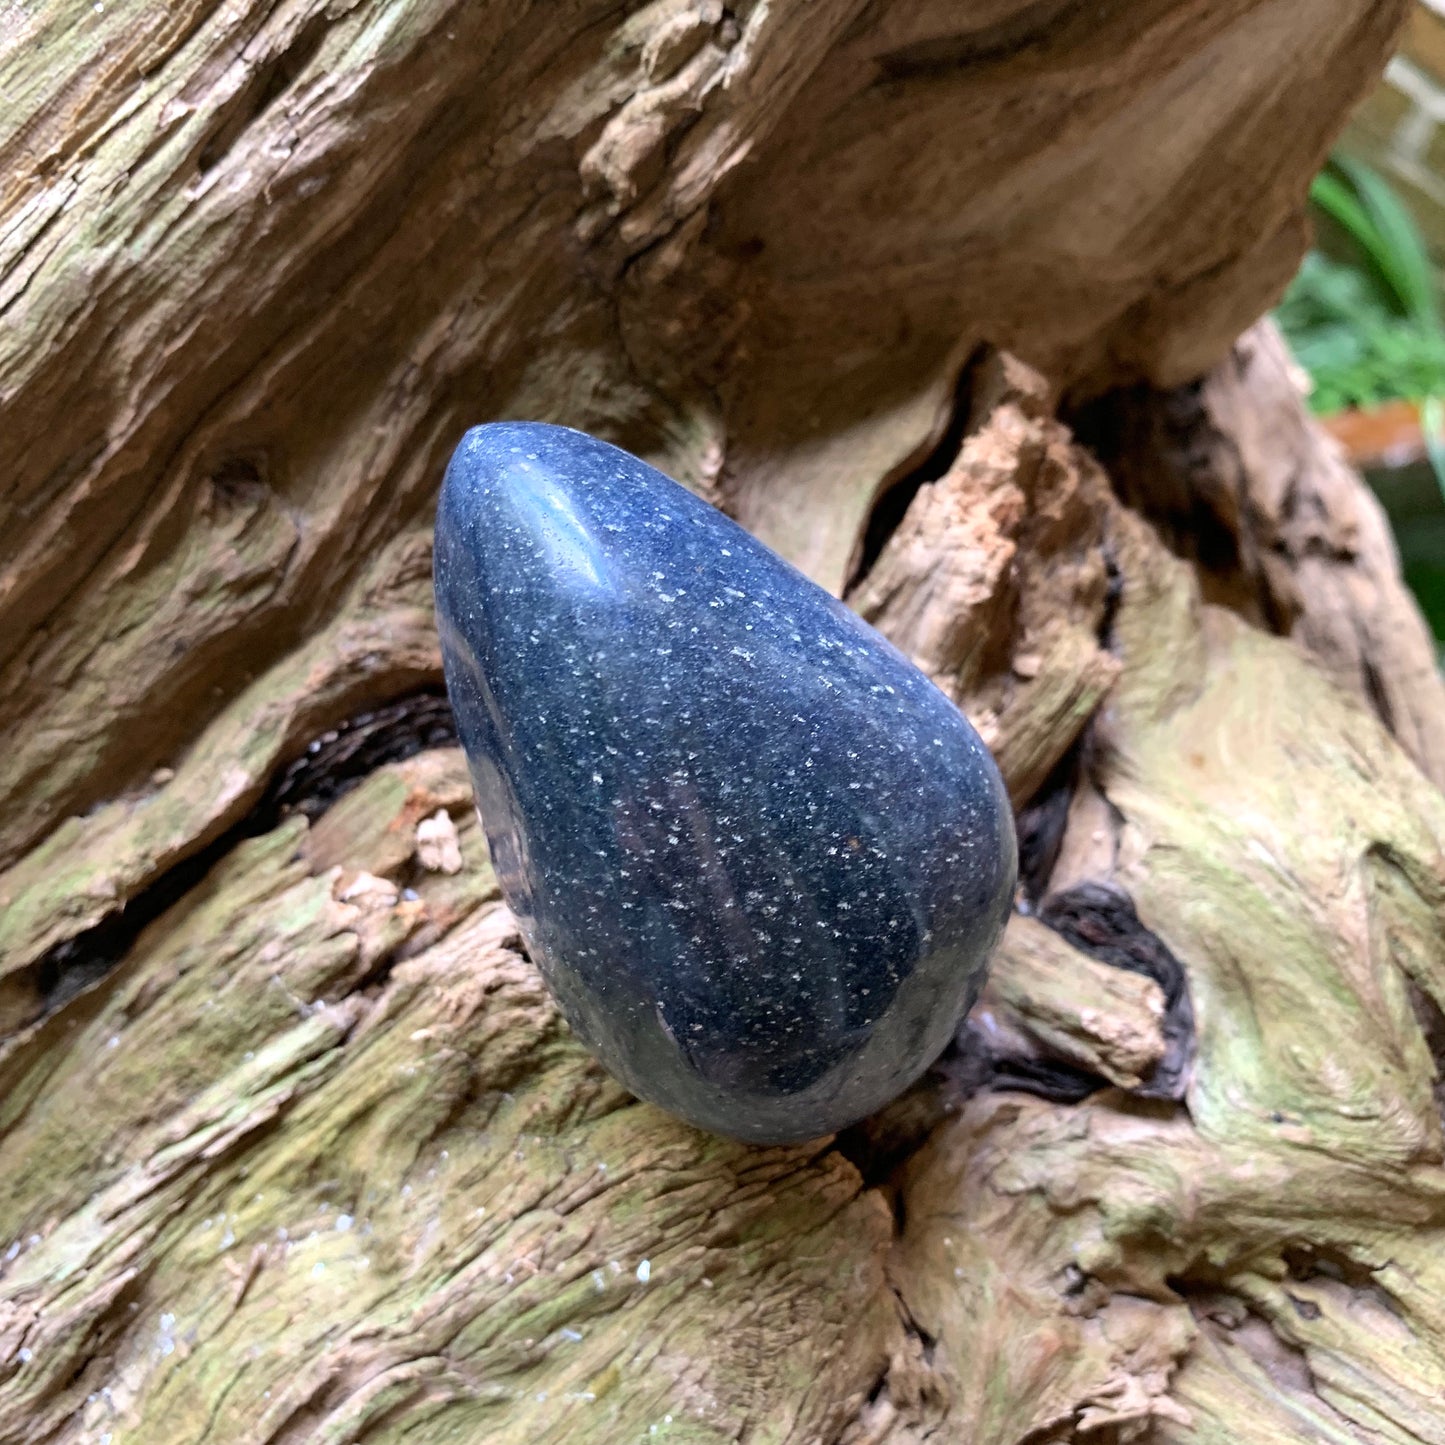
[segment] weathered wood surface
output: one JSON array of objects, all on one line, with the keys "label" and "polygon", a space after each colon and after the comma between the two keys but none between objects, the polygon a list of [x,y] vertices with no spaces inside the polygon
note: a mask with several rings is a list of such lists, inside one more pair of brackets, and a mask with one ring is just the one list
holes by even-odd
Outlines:
[{"label": "weathered wood surface", "polygon": [[[1347,0],[1155,0],[1127,6],[803,3],[516,6],[389,0],[274,4],[47,3],[0,9],[0,919],[0,1442],[40,1442],[926,1442],[1445,1441],[1445,1171],[1434,1062],[1445,1036],[1445,696],[1373,501],[1306,417],[1276,337],[1250,324],[1294,264],[1305,182],[1348,105],[1382,63],[1400,7]],[[840,591],[938,679],[990,736],[1021,812],[1025,885],[987,993],[939,1067],[910,1095],[842,1139],[764,1151],[706,1137],[627,1097],[570,1040],[501,907],[436,686],[427,518],[445,451],[467,422],[518,413],[593,427],[663,463]]]}]

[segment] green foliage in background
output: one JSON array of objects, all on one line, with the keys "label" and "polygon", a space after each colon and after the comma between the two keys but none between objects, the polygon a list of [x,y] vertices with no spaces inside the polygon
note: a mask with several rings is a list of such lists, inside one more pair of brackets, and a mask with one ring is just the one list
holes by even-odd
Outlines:
[{"label": "green foliage in background", "polygon": [[1445,332],[1399,315],[1381,296],[1369,277],[1355,267],[1311,250],[1276,314],[1295,355],[1314,381],[1309,403],[1317,413],[1328,414],[1351,407],[1366,407],[1394,399],[1419,400],[1445,389]]},{"label": "green foliage in background", "polygon": [[1324,222],[1333,254],[1317,248],[1309,253],[1275,314],[1296,356],[1314,381],[1311,406],[1323,415],[1352,406],[1365,407],[1393,399],[1422,400],[1445,393],[1445,336],[1437,274],[1419,230],[1405,203],[1378,173],[1352,157],[1337,156],[1315,181],[1310,198]]},{"label": "green foliage in background", "polygon": [[1396,400],[1419,401],[1429,467],[1370,477],[1391,516],[1406,577],[1445,652],[1445,401],[1445,332],[1438,272],[1409,208],[1380,174],[1354,158],[1337,154],[1310,189],[1322,242],[1309,252],[1275,315],[1296,357],[1312,378],[1311,407],[1322,414]]}]

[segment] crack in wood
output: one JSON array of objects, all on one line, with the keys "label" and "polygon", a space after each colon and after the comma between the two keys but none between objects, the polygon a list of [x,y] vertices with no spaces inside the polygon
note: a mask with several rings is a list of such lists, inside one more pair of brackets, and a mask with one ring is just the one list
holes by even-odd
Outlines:
[{"label": "crack in wood", "polygon": [[287,817],[299,814],[314,821],[376,769],[426,750],[455,744],[456,732],[449,704],[440,688],[426,688],[338,723],[313,739],[299,757],[277,771],[259,804],[215,840],[159,877],[127,904],[91,928],[54,946],[31,966],[29,975],[41,1018],[50,1014],[103,978],[121,962],[142,931],[199,884],[209,871],[242,841],[271,831]]},{"label": "crack in wood", "polygon": [[1152,978],[1164,992],[1166,1011],[1162,1027],[1167,1047],[1166,1055],[1136,1092],[1143,1097],[1183,1101],[1195,1049],[1195,1019],[1184,967],[1165,942],[1142,923],[1130,895],[1112,884],[1084,883],[1046,898],[1037,909],[1038,919],[1083,952],[1111,966]]},{"label": "crack in wood", "polygon": [[956,459],[966,437],[977,423],[974,413],[974,374],[984,356],[979,351],[969,358],[960,370],[954,389],[952,405],[941,436],[927,455],[913,468],[890,482],[886,479],[873,505],[863,530],[857,558],[844,589],[845,597],[863,584],[890,538],[897,532],[921,487],[946,475]]},{"label": "crack in wood", "polygon": [[332,22],[325,10],[309,18],[281,48],[258,64],[246,83],[227,104],[216,109],[214,126],[197,153],[196,168],[203,176],[220,164],[239,144],[246,132],[262,122],[276,103],[295,83],[316,57]]}]

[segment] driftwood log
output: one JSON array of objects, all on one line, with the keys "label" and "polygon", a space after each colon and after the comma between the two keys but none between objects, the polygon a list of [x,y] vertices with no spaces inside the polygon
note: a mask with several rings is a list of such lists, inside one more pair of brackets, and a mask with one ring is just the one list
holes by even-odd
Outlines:
[{"label": "driftwood log", "polygon": [[[1445,693],[1376,503],[1310,420],[1266,310],[1302,253],[1307,179],[1390,51],[1400,0],[905,0],[572,0],[547,6],[489,0],[34,0],[0,5],[0,1443],[629,1442],[1040,1445],[1050,1442],[1445,1442],[1445,1158],[1436,1070],[1445,1021]],[[875,1120],[805,1148],[757,1150],[700,1134],[629,1098],[570,1040],[499,902],[442,695],[429,594],[429,516],[445,457],[465,425],[506,415],[563,421],[606,434],[677,475],[852,602],[956,697],[994,745],[1021,817],[1021,895],[987,994],[931,1075]]]}]

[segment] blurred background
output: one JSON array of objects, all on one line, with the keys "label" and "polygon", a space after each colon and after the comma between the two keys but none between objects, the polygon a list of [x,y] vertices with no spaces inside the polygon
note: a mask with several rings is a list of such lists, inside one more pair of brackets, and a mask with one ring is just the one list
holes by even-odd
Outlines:
[{"label": "blurred background", "polygon": [[1404,40],[1378,89],[1363,103],[1312,191],[1316,241],[1275,315],[1312,384],[1311,405],[1365,473],[1391,516],[1406,573],[1445,655],[1445,312],[1441,298],[1441,267],[1445,262],[1445,0],[1417,0]]}]

